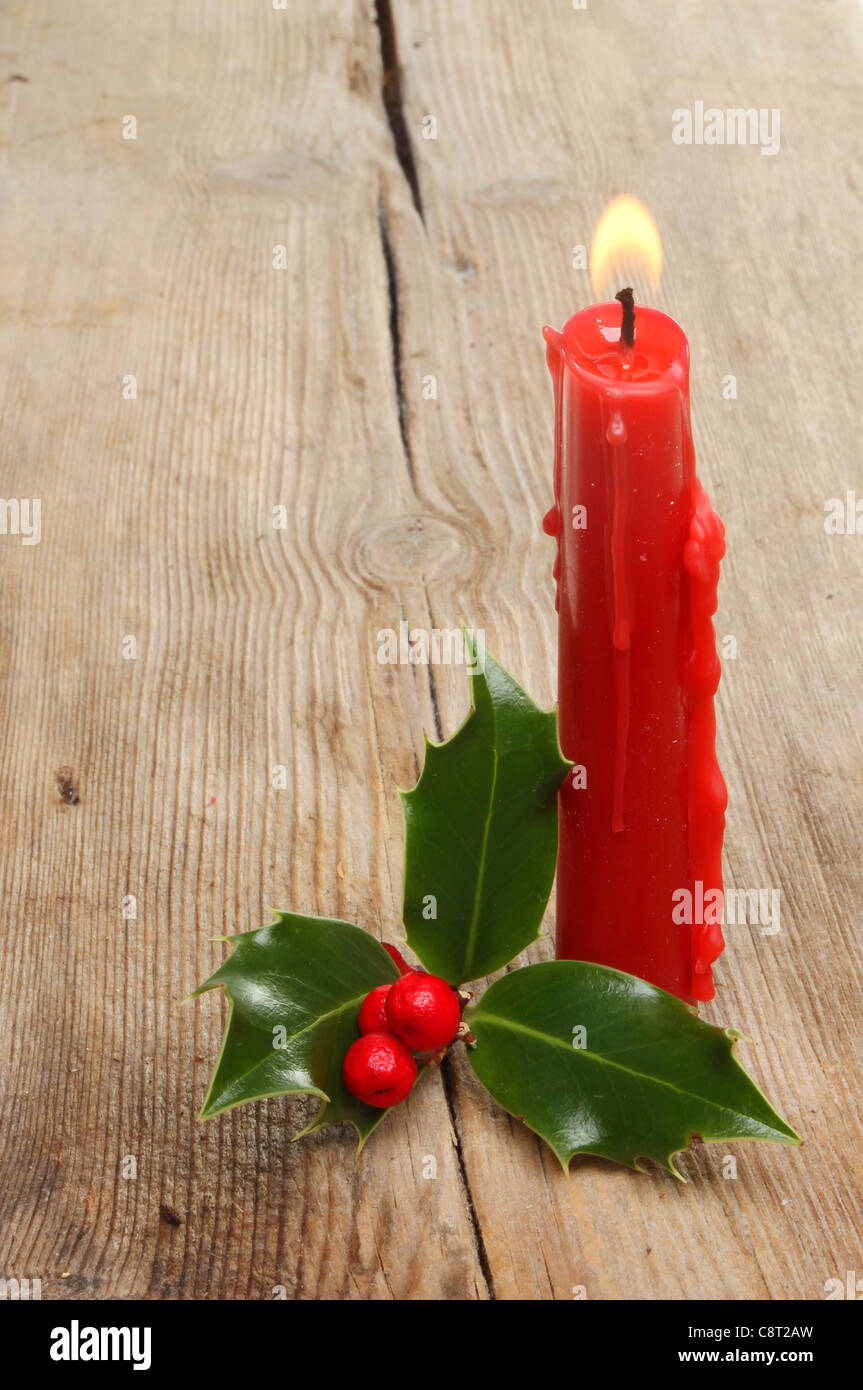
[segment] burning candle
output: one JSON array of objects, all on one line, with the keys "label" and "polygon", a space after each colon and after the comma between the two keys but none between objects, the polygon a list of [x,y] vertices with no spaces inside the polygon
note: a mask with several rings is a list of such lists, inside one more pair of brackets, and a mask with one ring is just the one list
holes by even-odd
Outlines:
[{"label": "burning candle", "polygon": [[[696,476],[690,425],[688,342],[678,324],[659,311],[634,304],[631,290],[622,290],[615,300],[580,311],[559,331],[544,329],[555,400],[554,505],[543,520],[544,529],[558,540],[555,567],[559,621],[559,705],[561,748],[575,765],[559,796],[560,835],[557,877],[557,956],[599,962],[639,976],[689,1001],[713,998],[712,964],[723,948],[721,854],[727,793],[715,755],[714,697],[720,673],[712,622],[725,532]],[[657,283],[662,260],[658,237],[646,209],[630,199],[613,203],[597,230],[590,258],[594,287],[620,249],[636,245]]]}]

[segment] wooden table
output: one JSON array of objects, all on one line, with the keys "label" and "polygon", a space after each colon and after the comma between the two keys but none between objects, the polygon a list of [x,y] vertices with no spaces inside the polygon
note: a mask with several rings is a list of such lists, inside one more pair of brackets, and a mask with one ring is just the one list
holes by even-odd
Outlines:
[{"label": "wooden table", "polygon": [[[856,0],[699,3],[543,0],[289,0],[195,0],[159,5],[17,0],[0,11],[3,166],[2,269],[3,497],[42,499],[41,543],[0,535],[3,868],[0,1275],[42,1278],[42,1298],[323,1299],[570,1299],[581,1285],[589,1298],[823,1298],[827,1279],[861,1275],[860,846],[863,536],[826,533],[825,502],[863,485],[860,457],[860,7]],[[657,216],[667,257],[659,304],[685,324],[693,350],[693,409],[700,469],[729,530],[717,633],[737,640],[719,692],[720,754],[729,787],[728,885],[781,889],[781,931],[734,927],[706,1017],[746,1032],[738,1053],[806,1142],[796,1151],[770,1145],[702,1147],[680,1160],[690,1185],[582,1159],[566,1179],[550,1152],[484,1095],[461,1055],[387,1120],[358,1162],[343,1130],[289,1143],[315,1103],[280,1098],[199,1126],[196,1119],[223,1025],[219,996],[179,1003],[225,955],[216,937],[268,921],[267,904],[347,918],[398,941],[402,844],[397,786],[414,783],[424,731],[450,734],[468,706],[464,671],[379,665],[378,629],[469,622],[545,706],[556,690],[550,544],[538,523],[551,498],[551,394],[540,331],[590,300],[589,278],[571,260],[616,192],[638,193]],[[697,103],[781,111],[781,150],[673,143],[671,111]]]}]

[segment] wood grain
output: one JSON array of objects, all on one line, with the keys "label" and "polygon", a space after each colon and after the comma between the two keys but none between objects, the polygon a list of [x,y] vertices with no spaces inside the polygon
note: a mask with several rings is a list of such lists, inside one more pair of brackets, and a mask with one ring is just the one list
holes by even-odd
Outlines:
[{"label": "wood grain", "polygon": [[[577,11],[564,1],[327,0],[275,10],[263,0],[199,0],[163,7],[19,0],[0,9],[0,120],[4,181],[0,267],[3,497],[42,498],[41,543],[0,535],[0,811],[3,827],[0,1274],[43,1279],[43,1297],[389,1299],[743,1298],[823,1298],[825,1281],[861,1267],[859,850],[862,539],[825,534],[824,501],[860,489],[855,363],[860,353],[860,181],[855,144],[863,15],[856,4],[614,2]],[[267,904],[346,917],[397,941],[402,847],[396,786],[413,783],[424,730],[451,733],[467,707],[463,672],[378,665],[377,630],[469,621],[540,702],[551,704],[556,680],[550,544],[538,527],[551,495],[551,408],[540,331],[590,300],[586,275],[570,264],[611,195],[628,189],[648,202],[662,231],[667,263],[659,303],[685,325],[693,348],[693,410],[700,470],[729,529],[717,631],[738,640],[719,697],[720,753],[731,796],[726,863],[730,886],[781,889],[781,931],[733,927],[708,1018],[742,1028],[741,1057],[806,1141],[799,1150],[744,1145],[699,1149],[683,1160],[690,1186],[577,1160],[568,1180],[532,1135],[493,1106],[459,1057],[390,1117],[356,1164],[350,1137],[332,1130],[291,1146],[307,1105],[270,1100],[199,1127],[195,1118],[221,1032],[218,1000],[179,1002],[224,956],[216,937],[265,922]],[[695,103],[781,109],[782,150],[673,145],[671,111]]]}]

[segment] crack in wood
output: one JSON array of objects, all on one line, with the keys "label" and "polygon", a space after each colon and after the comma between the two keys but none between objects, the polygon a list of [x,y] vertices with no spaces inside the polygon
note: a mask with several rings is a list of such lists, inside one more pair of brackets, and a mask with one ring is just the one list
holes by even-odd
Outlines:
[{"label": "crack in wood", "polygon": [[495,1302],[497,1298],[491,1266],[478,1213],[475,1204],[465,1161],[457,1120],[457,1112],[451,1056],[447,1055],[440,1066],[440,1072],[445,1100],[455,1141],[456,1160],[475,1243],[478,1262],[486,1284],[490,1300]]},{"label": "crack in wood", "polygon": [[429,665],[428,670],[430,693],[436,735],[439,743],[444,742],[442,724],[440,714],[437,690],[432,667]]},{"label": "crack in wood", "polygon": [[[432,708],[436,734],[439,744],[444,741],[443,729],[440,711],[438,693],[432,664],[430,662],[427,668]],[[427,583],[423,575],[423,586],[430,623],[430,627],[434,631],[437,625],[430,601]]]},{"label": "crack in wood", "polygon": [[395,26],[390,0],[375,0],[374,11],[376,24],[379,32],[382,67],[382,79],[381,94],[398,161],[410,190],[415,209],[425,226],[425,217],[413,149],[405,118]]},{"label": "crack in wood", "polygon": [[[445,1099],[455,1140],[456,1160],[475,1245],[477,1258],[486,1284],[490,1300],[496,1301],[496,1294],[491,1266],[485,1244],[484,1237],[467,1170],[457,1119],[457,1112],[451,1056],[447,1055],[441,1064],[440,1071]],[[429,685],[436,735],[439,742],[443,742],[444,738],[437,688],[431,663],[427,667]],[[429,618],[432,629],[437,626],[429,595],[427,582],[423,576],[423,586]]]},{"label": "crack in wood", "polygon": [[386,272],[393,376],[400,433],[408,472],[412,488],[417,493],[413,459],[408,430],[407,411],[402,372],[401,313],[397,267],[384,197],[380,194],[378,204],[378,222],[382,249]]}]

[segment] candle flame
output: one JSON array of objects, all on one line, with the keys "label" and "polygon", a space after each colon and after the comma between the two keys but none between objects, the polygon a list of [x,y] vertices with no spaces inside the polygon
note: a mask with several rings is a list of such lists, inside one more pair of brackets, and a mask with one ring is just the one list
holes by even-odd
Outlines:
[{"label": "candle flame", "polygon": [[662,267],[662,246],[656,223],[645,205],[631,195],[618,195],[604,210],[595,231],[589,257],[590,277],[595,297],[599,300],[610,300],[619,289],[630,284],[634,286],[637,298],[651,298],[658,288]]}]

